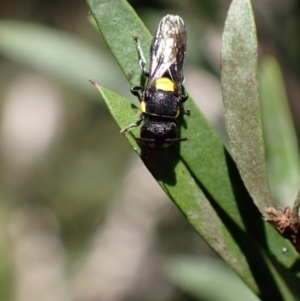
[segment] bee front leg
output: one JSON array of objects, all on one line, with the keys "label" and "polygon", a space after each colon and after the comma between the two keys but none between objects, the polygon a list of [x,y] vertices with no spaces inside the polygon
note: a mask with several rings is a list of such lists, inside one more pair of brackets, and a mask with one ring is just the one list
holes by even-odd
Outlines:
[{"label": "bee front leg", "polygon": [[[182,104],[188,99],[188,95],[189,94],[185,93],[185,89],[184,86],[182,86],[182,90],[181,103]],[[190,115],[190,109],[184,109],[184,113],[188,115]]]},{"label": "bee front leg", "polygon": [[136,45],[137,50],[140,58],[139,64],[143,74],[147,77],[149,76],[149,72],[145,69],[146,64],[146,60],[143,54],[139,40],[137,36],[134,37],[134,38]]},{"label": "bee front leg", "polygon": [[142,94],[144,90],[144,87],[140,86],[132,86],[130,89],[131,93],[136,96],[137,96],[137,97],[141,103],[142,101]]}]

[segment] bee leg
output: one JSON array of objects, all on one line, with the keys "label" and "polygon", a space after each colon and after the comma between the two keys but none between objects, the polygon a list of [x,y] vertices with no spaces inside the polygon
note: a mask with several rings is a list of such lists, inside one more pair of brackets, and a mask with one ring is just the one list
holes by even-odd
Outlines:
[{"label": "bee leg", "polygon": [[181,103],[185,102],[188,98],[188,94],[187,93],[183,93],[185,94],[182,94],[181,101]]},{"label": "bee leg", "polygon": [[[183,87],[182,86],[183,92],[181,99],[181,103],[183,103],[188,99],[188,95],[189,94],[185,93],[185,88]],[[184,109],[184,113],[187,113],[185,114],[190,115],[190,109]]]},{"label": "bee leg", "polygon": [[185,88],[186,87],[182,86],[182,90],[181,103],[185,102],[188,98],[188,94],[185,92]]},{"label": "bee leg", "polygon": [[142,102],[142,93],[144,89],[142,86],[132,86],[130,89],[131,93],[136,96],[137,96],[140,102]]},{"label": "bee leg", "polygon": [[125,128],[120,131],[121,134],[125,134],[130,131],[134,128],[140,125],[144,122],[144,118],[142,117],[141,119],[136,122],[132,124],[131,124]]},{"label": "bee leg", "polygon": [[149,72],[145,69],[146,64],[146,60],[143,54],[139,40],[137,36],[135,36],[134,38],[136,45],[136,46],[140,59],[139,63],[143,74],[147,77],[149,76]]}]

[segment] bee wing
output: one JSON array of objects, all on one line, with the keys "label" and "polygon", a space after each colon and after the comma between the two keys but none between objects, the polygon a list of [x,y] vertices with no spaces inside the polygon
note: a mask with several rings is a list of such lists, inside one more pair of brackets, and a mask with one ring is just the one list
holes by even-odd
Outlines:
[{"label": "bee wing", "polygon": [[150,90],[155,88],[155,84],[158,79],[165,75],[169,76],[175,85],[175,91],[180,97],[182,92],[181,90],[183,78],[183,70],[186,48],[187,35],[185,26],[183,20],[178,16],[166,15],[160,22],[153,38],[150,51],[150,73],[146,88],[146,89]]}]

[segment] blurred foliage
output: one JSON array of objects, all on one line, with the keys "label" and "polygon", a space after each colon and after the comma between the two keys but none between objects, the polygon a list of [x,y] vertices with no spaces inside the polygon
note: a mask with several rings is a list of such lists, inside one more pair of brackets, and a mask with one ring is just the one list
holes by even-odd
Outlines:
[{"label": "blurred foliage", "polygon": [[[34,0],[0,1],[0,57],[1,135],[0,234],[0,300],[27,300],[15,294],[20,282],[16,267],[16,245],[21,239],[16,236],[15,224],[19,214],[25,208],[45,207],[53,213],[60,229],[59,237],[67,255],[67,271],[73,271],[79,260],[86,255],[89,244],[96,230],[103,225],[111,208],[110,202],[127,174],[131,151],[98,95],[86,78],[90,77],[100,83],[135,101],[129,92],[129,88],[97,31],[87,22],[88,10],[85,1],[69,0],[42,1]],[[153,31],[161,17],[168,13],[180,14],[186,23],[189,31],[189,39],[186,70],[193,68],[219,75],[220,38],[230,1],[191,0],[187,1],[147,1],[135,0],[130,2],[146,25]],[[299,82],[299,44],[300,16],[299,3],[291,0],[283,2],[273,1],[266,3],[253,1],[260,45],[260,55],[262,59],[272,53],[280,63],[298,135],[300,127]],[[48,87],[58,95],[56,101],[61,115],[58,127],[45,150],[35,160],[25,163],[19,159],[27,151],[20,146],[14,153],[9,146],[9,133],[14,134],[13,130],[5,130],[5,118],[10,112],[7,107],[16,92],[25,97],[24,93],[31,91],[38,101],[48,97],[35,79],[41,77]],[[213,255],[194,233],[185,220],[173,212],[169,221],[157,226],[164,231],[157,234],[160,247],[158,258],[175,252]],[[188,294],[175,292],[173,288],[165,300],[189,300]],[[15,118],[30,120],[43,113],[32,106],[33,115],[22,115]],[[43,30],[54,34],[58,39],[45,41],[46,35]],[[6,24],[13,24],[15,31],[8,32]],[[53,56],[44,56],[51,48]],[[24,137],[31,136],[31,132],[24,132]],[[7,43],[4,49],[4,31]],[[37,31],[31,32],[31,25]],[[21,83],[26,82],[25,89]],[[18,41],[17,33],[21,34]],[[44,125],[40,123],[41,131]]]},{"label": "blurred foliage", "polygon": [[300,177],[300,167],[298,143],[290,110],[281,72],[280,67],[273,57],[268,57],[262,62],[260,70],[260,89],[262,113],[262,119],[266,143],[267,161],[270,183],[270,188],[274,199],[276,203],[286,206],[290,206],[290,200],[296,198],[299,189]]},{"label": "blurred foliage", "polygon": [[[229,270],[223,262],[203,256],[198,258],[190,256],[179,255],[170,258],[168,262],[166,271],[170,279],[185,291],[196,297],[199,300],[206,300],[210,301],[219,300],[229,301],[238,300],[241,295],[244,301],[255,301],[260,299],[253,294],[233,272]],[[217,288],[223,288],[221,289],[215,289]]]}]

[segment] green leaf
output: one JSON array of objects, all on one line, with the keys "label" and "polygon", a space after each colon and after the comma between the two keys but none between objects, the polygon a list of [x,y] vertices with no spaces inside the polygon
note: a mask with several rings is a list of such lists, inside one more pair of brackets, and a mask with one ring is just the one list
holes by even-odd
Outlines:
[{"label": "green leaf", "polygon": [[222,65],[221,76],[225,117],[232,153],[237,165],[242,178],[253,200],[263,215],[266,207],[272,206],[271,194],[269,188],[266,167],[264,145],[261,126],[257,68],[257,43],[255,23],[250,0],[234,0],[231,5],[226,22],[223,35],[223,39],[221,65]]},{"label": "green leaf", "polygon": [[[157,159],[149,158],[145,159],[145,163],[159,182],[163,189],[183,213],[196,230],[219,255],[223,260],[227,262],[252,290],[258,294],[262,288],[263,295],[265,291],[275,290],[275,296],[278,292],[274,285],[269,269],[273,269],[263,250],[257,246],[253,239],[246,233],[238,228],[219,207],[214,206],[211,202],[198,186],[197,181],[190,172],[183,162],[175,156],[168,154]],[[124,127],[126,122],[134,122],[139,114],[137,110],[132,108],[132,104],[126,99],[117,94],[94,83],[94,84],[107,104],[109,109],[116,120],[120,128]],[[130,143],[139,155],[140,151],[131,133],[127,137]],[[282,280],[275,270],[272,272],[279,284]],[[174,175],[176,175],[176,186],[172,182]],[[162,165],[164,168],[164,174],[160,173]],[[257,273],[252,267],[258,266]],[[264,283],[260,289],[260,283]],[[235,243],[239,240],[239,244]],[[283,288],[284,284],[280,286]]]},{"label": "green leaf", "polygon": [[[180,145],[180,151],[182,159],[197,179],[214,198],[217,199],[219,204],[241,228],[245,229],[235,198],[235,193],[232,187],[229,176],[230,172],[228,169],[227,163],[230,159],[222,143],[190,97],[187,104],[191,112],[190,116],[185,116],[182,121],[181,134],[182,137],[189,137],[189,141]],[[89,0],[88,3],[91,11],[95,18],[99,28],[126,76],[129,72],[133,72],[133,76],[130,80],[130,84],[139,85],[141,72],[138,62],[137,52],[133,40],[133,36],[138,36],[145,54],[149,53],[149,47],[151,40],[151,36],[135,13],[126,1]],[[133,121],[129,119],[127,125]],[[147,52],[145,45],[149,46]]]},{"label": "green leaf", "polygon": [[275,202],[284,206],[291,206],[292,202],[296,197],[300,186],[300,167],[298,143],[292,118],[281,72],[278,64],[275,59],[271,57],[262,61],[260,68],[260,87],[261,97],[262,121],[265,139],[267,158],[267,164],[269,172],[269,178],[271,191]]},{"label": "green leaf", "polygon": [[[288,296],[290,288],[285,285],[277,271],[268,257],[265,251],[269,252],[285,267],[289,267],[297,260],[297,255],[290,243],[279,236],[271,226],[263,222],[245,189],[233,162],[217,136],[191,99],[189,98],[187,106],[191,111],[191,115],[181,118],[181,137],[189,137],[190,141],[172,146],[165,154],[150,156],[144,153],[136,143],[133,136],[138,134],[138,128],[125,135],[128,139],[158,182],[199,233],[208,243],[236,272],[255,292],[265,295],[271,294],[275,298],[281,295],[278,285],[283,294]],[[86,0],[101,32],[124,73],[132,84],[141,85],[141,73],[138,62],[138,57],[132,37],[138,35],[145,55],[151,41],[151,36],[135,13],[126,1],[118,0],[111,1],[105,0]],[[121,129],[135,121],[139,118],[139,111],[132,106],[127,100],[112,92],[96,85],[106,102]],[[290,251],[290,256],[284,256],[282,252],[283,247]]]}]

